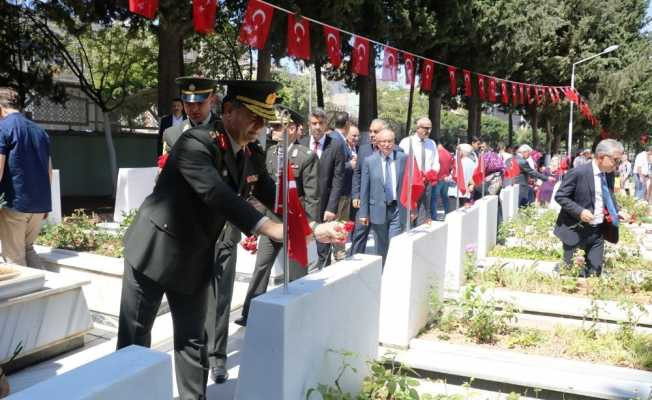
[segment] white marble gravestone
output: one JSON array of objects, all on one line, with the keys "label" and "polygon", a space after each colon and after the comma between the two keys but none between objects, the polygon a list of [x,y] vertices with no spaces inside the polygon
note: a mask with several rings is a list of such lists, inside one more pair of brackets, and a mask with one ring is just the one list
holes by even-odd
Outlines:
[{"label": "white marble gravestone", "polygon": [[429,299],[432,291],[436,292],[439,298],[443,298],[443,287],[446,264],[447,236],[447,224],[439,222],[422,225],[391,240],[382,278],[382,286],[380,307],[379,338],[381,344],[406,348],[410,342],[427,323],[429,308]]},{"label": "white marble gravestone", "polygon": [[519,184],[513,184],[512,186],[512,190],[511,195],[512,197],[510,201],[510,219],[516,217],[518,213],[519,207]]},{"label": "white marble gravestone", "polygon": [[479,208],[479,221],[477,247],[477,257],[479,258],[486,257],[487,253],[496,245],[497,226],[498,196],[487,196],[476,202],[476,203]]},{"label": "white marble gravestone", "polygon": [[147,168],[119,168],[117,187],[116,190],[116,198],[113,218],[115,222],[121,222],[124,214],[128,213],[134,209],[138,209],[146,197],[151,194],[155,184],[158,170],[155,166]]},{"label": "white marble gravestone", "polygon": [[61,223],[62,219],[61,199],[60,180],[60,170],[52,170],[51,189],[51,193],[52,211],[48,215],[47,222],[51,224],[56,224]]},{"label": "white marble gravestone", "polygon": [[444,289],[447,296],[450,295],[455,296],[458,291],[464,282],[464,259],[467,246],[477,247],[479,219],[479,207],[476,205],[468,208],[462,208],[446,215],[447,228],[447,240],[446,267]]},{"label": "white marble gravestone", "polygon": [[357,356],[347,360],[357,369],[358,373],[348,372],[342,376],[340,383],[345,392],[356,393],[360,391],[362,379],[369,373],[365,361],[375,359],[378,351],[378,327],[381,284],[381,257],[359,254],[291,283],[287,294],[279,287],[256,298],[252,301],[245,335],[235,399],[244,400],[275,400],[304,399],[308,389],[322,383],[332,385],[342,364],[342,358],[338,351],[352,352]]}]

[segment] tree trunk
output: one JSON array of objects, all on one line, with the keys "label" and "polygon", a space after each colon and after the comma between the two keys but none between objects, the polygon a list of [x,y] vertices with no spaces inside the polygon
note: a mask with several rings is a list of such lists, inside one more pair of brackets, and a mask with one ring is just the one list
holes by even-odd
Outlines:
[{"label": "tree trunk", "polygon": [[108,152],[110,173],[111,173],[112,189],[112,195],[115,199],[116,194],[117,178],[118,177],[117,160],[115,148],[113,142],[111,128],[110,113],[105,111],[103,113],[103,121],[106,144]]},{"label": "tree trunk", "polygon": [[538,148],[539,144],[538,126],[539,114],[536,105],[532,105],[531,110],[531,114],[532,116],[531,120],[532,138],[533,142],[532,144],[534,149]]},{"label": "tree trunk", "polygon": [[476,135],[477,128],[476,123],[477,120],[476,115],[477,110],[476,108],[477,98],[473,96],[468,98],[467,108],[468,106],[467,125],[467,143],[471,143],[472,137]]},{"label": "tree trunk", "polygon": [[375,57],[375,50],[373,46],[370,46],[370,55],[369,57],[370,63],[368,76],[358,76],[359,98],[359,109],[358,122],[360,127],[368,127],[373,119],[377,117],[377,100],[375,72],[375,67],[374,63]]},{"label": "tree trunk", "polygon": [[260,81],[266,81],[271,79],[271,60],[272,58],[271,53],[270,42],[269,40],[262,50],[258,50],[257,67],[257,75],[256,79]]},{"label": "tree trunk", "polygon": [[482,102],[481,102],[478,97],[476,104],[476,111],[475,115],[476,119],[475,121],[476,131],[476,135],[481,138],[482,132]]},{"label": "tree trunk", "polygon": [[314,64],[315,70],[316,93],[317,99],[317,106],[323,109],[325,108],[324,102],[324,98],[322,80],[322,74],[321,69],[322,63],[320,59],[316,59]]},{"label": "tree trunk", "polygon": [[438,92],[432,91],[429,96],[428,111],[428,115],[431,120],[432,124],[432,129],[430,133],[430,137],[437,142],[441,137],[441,101],[442,95]]},{"label": "tree trunk", "polygon": [[513,138],[514,134],[513,127],[513,109],[510,105],[508,112],[508,144],[509,146],[513,146]]},{"label": "tree trunk", "polygon": [[166,18],[160,18],[158,41],[159,39],[158,66],[158,115],[162,116],[170,114],[171,100],[179,96],[179,91],[175,81],[176,78],[183,75],[183,29],[180,29],[177,25],[169,23]]}]

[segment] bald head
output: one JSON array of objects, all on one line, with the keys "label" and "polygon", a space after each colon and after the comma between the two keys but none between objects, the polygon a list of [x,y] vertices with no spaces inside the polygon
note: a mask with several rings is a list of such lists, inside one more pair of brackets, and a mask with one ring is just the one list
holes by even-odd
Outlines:
[{"label": "bald head", "polygon": [[393,151],[395,143],[395,135],[393,131],[387,128],[380,131],[376,136],[376,144],[379,148],[382,155],[386,157]]}]

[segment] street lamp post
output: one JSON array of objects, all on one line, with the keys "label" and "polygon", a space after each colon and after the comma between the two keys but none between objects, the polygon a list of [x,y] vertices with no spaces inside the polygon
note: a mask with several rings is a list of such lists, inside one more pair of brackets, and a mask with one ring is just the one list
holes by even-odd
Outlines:
[{"label": "street lamp post", "polygon": [[[601,53],[597,54],[581,60],[572,64],[571,86],[571,90],[575,90],[575,67],[580,64],[593,59],[600,56],[611,52],[619,48],[619,45],[612,45],[603,50]],[[568,157],[570,162],[572,155],[572,149],[573,109],[573,103],[571,100],[570,105],[569,125],[568,136]]]}]

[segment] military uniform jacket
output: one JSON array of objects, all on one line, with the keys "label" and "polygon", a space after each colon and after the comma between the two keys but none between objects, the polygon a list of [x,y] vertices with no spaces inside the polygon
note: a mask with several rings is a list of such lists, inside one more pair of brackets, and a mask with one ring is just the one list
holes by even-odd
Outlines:
[{"label": "military uniform jacket", "polygon": [[[193,127],[191,123],[189,118],[187,117],[181,124],[167,128],[163,133],[163,153],[169,153],[172,148],[176,142],[181,136],[185,132]],[[206,125],[212,126],[218,118],[212,113],[208,124]]]},{"label": "military uniform jacket", "polygon": [[124,256],[127,263],[166,289],[189,294],[207,286],[213,275],[213,260],[215,244],[227,220],[243,232],[250,234],[263,215],[245,199],[251,194],[265,206],[271,208],[275,194],[275,186],[265,167],[265,156],[259,144],[249,144],[246,148],[241,174],[227,135],[219,120],[210,127],[206,126],[189,129],[179,138],[159,176],[152,194],[145,199],[124,239]]},{"label": "military uniform jacket", "polygon": [[[290,148],[288,156],[295,180],[299,196],[303,207],[310,221],[317,221],[319,214],[319,161],[316,155],[308,150],[305,146],[295,143]],[[277,161],[279,145],[277,144],[270,147],[267,151],[266,164],[268,172],[276,181],[277,177],[278,161]],[[271,212],[267,212],[267,215],[279,221]]]}]

